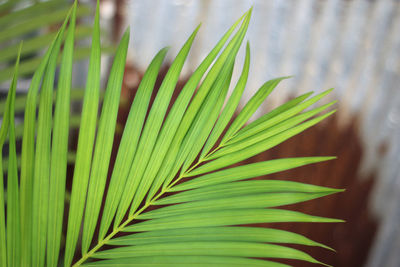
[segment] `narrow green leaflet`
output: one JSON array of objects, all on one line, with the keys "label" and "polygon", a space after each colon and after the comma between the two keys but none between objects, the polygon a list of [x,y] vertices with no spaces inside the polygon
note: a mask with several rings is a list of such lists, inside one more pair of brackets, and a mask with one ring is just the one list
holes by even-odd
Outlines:
[{"label": "narrow green leaflet", "polygon": [[99,3],[97,3],[92,40],[92,46],[89,64],[86,86],[82,108],[82,114],[78,140],[76,160],[74,170],[70,204],[66,237],[64,264],[66,266],[70,266],[73,258],[81,226],[86,197],[88,182],[92,159],[92,154],[96,128],[99,101],[100,79],[100,56],[101,58],[100,41],[99,10]]},{"label": "narrow green leaflet", "polygon": [[[20,71],[19,71],[21,75],[30,75],[35,72],[39,65],[41,61],[41,59],[37,57],[33,57],[35,58],[23,60],[20,65]],[[78,47],[74,52],[74,61],[85,59],[91,54],[91,49],[88,47]],[[0,82],[8,80],[11,75],[13,70],[9,67],[2,70],[1,69],[0,76]],[[114,53],[115,49],[114,47],[110,46],[105,46],[104,48],[103,46],[101,51],[103,54],[108,53]],[[57,63],[61,62],[61,57],[59,57],[57,61]]]},{"label": "narrow green leaflet", "polygon": [[[175,163],[164,183],[164,186],[167,186],[175,176],[179,169],[180,169],[181,174],[187,171],[192,162],[200,151],[204,144],[219,114],[220,109],[223,103],[229,86],[235,60],[236,56],[246,32],[248,24],[248,20],[244,20],[244,30],[238,35],[238,39],[234,44],[233,48],[219,74],[219,78],[216,79],[207,96],[197,112],[180,146],[179,151],[175,159]],[[190,109],[186,112],[190,115]],[[222,93],[218,94],[219,90]],[[215,108],[213,113],[213,107]]]},{"label": "narrow green leaflet", "polygon": [[186,111],[178,128],[176,134],[169,147],[169,151],[166,155],[155,180],[149,192],[147,200],[149,201],[154,195],[163,183],[165,185],[170,182],[179,170],[180,167],[183,162],[184,158],[180,156],[180,163],[176,160],[179,156],[181,152],[185,152],[188,151],[180,148],[186,135],[190,129],[203,103],[214,83],[218,78],[223,68],[230,58],[235,57],[237,52],[236,48],[240,46],[248,27],[251,11],[250,9],[245,16],[241,26],[238,31],[221,54],[221,55],[210,70]]},{"label": "narrow green leaflet", "polygon": [[140,219],[153,219],[186,214],[209,211],[257,208],[270,208],[302,202],[329,195],[336,192],[312,193],[299,193],[291,192],[289,193],[280,193],[256,194],[218,199],[198,201],[165,207],[140,214],[135,218]]},{"label": "narrow green leaflet", "polygon": [[82,266],[89,267],[103,267],[110,266],[108,267],[123,266],[136,266],[166,267],[185,266],[208,267],[228,267],[235,266],[239,267],[246,266],[280,267],[289,267],[289,265],[263,260],[248,258],[219,256],[175,256],[147,256],[141,257],[121,258],[110,260],[105,260],[88,263]]},{"label": "narrow green leaflet", "polygon": [[306,261],[314,263],[320,263],[307,254],[298,250],[277,245],[246,242],[176,242],[172,243],[151,244],[139,246],[133,246],[117,248],[99,252],[94,255],[94,257],[99,258],[111,259],[125,257],[165,255],[178,256],[225,256],[248,257],[271,258],[288,258]]},{"label": "narrow green leaflet", "polygon": [[[21,55],[28,55],[33,52],[41,51],[43,48],[43,46],[47,46],[54,39],[58,33],[56,32],[49,32],[51,33],[44,34],[30,39],[24,42],[24,47],[21,52]],[[5,61],[13,58],[17,55],[18,51],[18,47],[14,45],[10,45],[0,50],[0,61]],[[92,28],[87,26],[77,26],[75,35],[76,39],[82,39],[88,36],[92,32]]]},{"label": "narrow green leaflet", "polygon": [[[7,238],[5,236],[4,213],[4,201],[3,177],[1,174],[1,197],[3,197],[1,205],[0,226],[0,239],[2,248],[0,250],[1,262],[7,262],[6,266],[13,266],[17,267],[20,266],[21,241],[20,230],[20,205],[19,200],[18,173],[16,157],[15,123],[14,122],[14,110],[16,89],[20,56],[20,52],[19,52],[15,66],[15,71],[9,91],[7,99],[8,106],[7,119],[3,120],[1,131],[1,148],[3,147],[4,141],[4,135],[7,135],[7,129],[8,127],[9,139],[9,155],[7,185],[7,225],[6,232]],[[21,52],[22,43],[19,47],[19,51]],[[4,252],[7,247],[7,253]],[[6,238],[6,243],[3,241]]]},{"label": "narrow green leaflet", "polygon": [[[253,133],[258,131],[252,129],[258,127],[263,128],[265,128],[258,125],[265,123],[267,121],[288,110],[302,102],[310,96],[311,96],[313,92],[308,92],[289,101],[283,104],[264,115],[247,125],[242,129],[240,131],[233,139],[236,140],[247,134],[248,131],[255,131],[248,134],[249,135],[255,134]],[[227,141],[228,144],[231,141]]]},{"label": "narrow green leaflet", "polygon": [[[35,30],[41,27],[54,23],[62,21],[66,16],[69,16],[70,6],[65,8],[61,9],[46,15],[47,16],[37,16],[34,18],[24,22],[18,24],[12,27],[0,31],[0,42],[3,42],[30,32]],[[77,16],[89,15],[91,11],[87,6],[80,6],[77,11]]]},{"label": "narrow green leaflet", "polygon": [[[6,233],[6,227],[5,206],[5,202],[4,185],[3,178],[4,180],[3,171],[3,166],[2,153],[0,153],[0,171],[1,169],[0,176],[0,260],[1,266],[7,266],[7,256]],[[10,104],[11,98],[11,91],[10,89],[7,98],[5,112],[2,118],[2,122],[0,130],[0,147],[2,152],[3,146],[8,133],[9,123]]]},{"label": "narrow green leaflet", "polygon": [[[180,169],[183,173],[188,168],[197,155],[206,140],[207,134],[211,129],[218,115],[228,90],[232,74],[235,54],[232,54],[228,59],[220,74],[220,79],[216,80],[213,85],[203,104],[198,111],[196,116],[194,119],[183,140],[175,161],[174,167],[172,168],[173,174]],[[164,183],[169,183],[170,181],[175,175],[170,174]]]},{"label": "narrow green leaflet", "polygon": [[[15,112],[24,112],[27,101],[27,94],[24,94],[16,96],[15,107]],[[84,91],[84,89],[78,88],[72,88],[71,91],[71,101],[79,101],[83,99]],[[6,101],[1,99],[0,104],[0,115],[2,116],[4,115],[5,105]],[[55,102],[56,98],[57,92],[55,92],[53,100],[53,104]]]},{"label": "narrow green leaflet", "polygon": [[[70,125],[69,123],[70,129],[78,129],[80,125],[81,119],[81,118],[80,114],[76,115],[71,114],[70,118],[69,119]],[[23,136],[24,129],[24,125],[23,124],[19,124],[17,125],[16,126],[15,132],[16,134],[16,138],[17,140],[21,140]],[[117,126],[116,131],[118,133],[122,133],[122,128],[123,126],[119,123],[117,123],[116,128]],[[73,153],[75,152],[70,152]],[[6,157],[5,159],[7,159]]]},{"label": "narrow green leaflet", "polygon": [[[37,134],[34,167],[33,193],[32,210],[32,266],[40,267],[44,266],[45,260],[48,220],[49,190],[50,166],[51,135],[52,125],[52,108],[53,88],[57,57],[61,46],[61,38],[58,38],[51,52],[45,72],[41,89],[38,116]],[[69,15],[61,28],[64,31]]]},{"label": "narrow green leaflet", "polygon": [[167,152],[170,144],[176,132],[195,89],[201,78],[219,52],[233,30],[237,26],[238,20],[217,44],[206,58],[197,69],[186,84],[178,98],[174,104],[171,111],[168,116],[159,136],[148,165],[134,198],[130,213],[132,213],[136,210],[138,205],[144,198],[152,184]]},{"label": "narrow green leaflet", "polygon": [[228,154],[199,167],[186,175],[191,176],[202,174],[234,164],[244,160],[258,154],[271,148],[296,135],[313,126],[319,122],[333,114],[336,110],[332,111],[328,113],[307,121],[286,131],[282,132],[271,137],[249,146],[242,150],[238,151]]},{"label": "narrow green leaflet", "polygon": [[162,63],[167,53],[168,49],[164,48],[156,55],[143,77],[131,107],[120,144],[112,175],[109,186],[101,223],[99,235],[99,240],[104,238],[114,216],[118,206],[118,203],[122,195],[127,176],[129,172],[137,147],[137,145],[144,122],[146,113],[149,105],[151,95]]},{"label": "narrow green leaflet", "polygon": [[[21,221],[32,221],[33,184],[34,170],[35,148],[36,111],[36,108],[38,100],[38,93],[41,81],[50,57],[54,47],[62,37],[64,32],[66,23],[64,23],[56,37],[51,44],[43,58],[37,70],[33,76],[26,99],[26,104],[24,116],[24,123],[22,143],[21,160],[20,194],[21,196]],[[21,227],[21,236],[24,241],[22,244],[21,266],[29,265],[31,261],[31,252],[32,224],[24,223]]]},{"label": "narrow green leaflet", "polygon": [[77,3],[75,2],[73,8],[63,52],[63,57],[60,72],[57,95],[54,114],[54,121],[52,141],[51,160],[49,194],[48,233],[47,240],[47,266],[57,266],[60,248],[64,210],[65,188],[67,165],[68,143],[70,104],[70,95],[72,79],[72,73],[75,24]]},{"label": "narrow green leaflet", "polygon": [[[6,14],[2,14],[2,17],[0,17],[0,26],[5,28],[15,23],[21,23],[22,21],[31,19],[36,16],[37,16],[38,12],[48,12],[53,10],[57,8],[62,8],[66,6],[66,2],[58,0],[53,0],[49,1],[43,2],[38,2],[34,4],[27,7],[15,10]],[[17,2],[15,1],[6,1],[9,2]]]},{"label": "narrow green leaflet", "polygon": [[129,27],[124,34],[121,40],[117,50],[111,70],[106,90],[100,119],[96,141],[88,189],[82,241],[82,255],[88,251],[93,236],[101,206],[110,160],[116,124],[123,77],[124,73],[127,52],[129,41]]},{"label": "narrow green leaflet", "polygon": [[198,26],[186,42],[176,57],[166,75],[160,87],[147,119],[138,145],[137,152],[132,164],[125,186],[119,205],[116,216],[114,226],[118,226],[122,220],[131,203],[137,188],[140,182],[154,147],[161,125],[163,121],[171,98],[179,77],[185,61],[195,37],[199,29]]},{"label": "narrow green leaflet", "polygon": [[[76,155],[74,152],[69,152],[67,155],[67,163],[71,165],[75,163]],[[8,170],[8,166],[9,158],[7,157],[3,159],[4,169],[3,167],[3,171],[5,174]],[[17,166],[19,170],[21,167],[21,158],[18,154],[17,157]]]},{"label": "narrow green leaflet", "polygon": [[307,108],[321,99],[331,92],[334,89],[330,89],[325,91],[302,103],[294,106],[286,110],[280,109],[279,112],[274,112],[276,116],[270,117],[267,121],[265,118],[261,118],[259,123],[256,123],[252,125],[250,123],[249,127],[246,127],[235,136],[232,140],[226,143],[232,143],[237,142],[260,132],[289,118],[295,115],[301,111]]},{"label": "narrow green leaflet", "polygon": [[238,241],[249,242],[272,243],[280,243],[297,244],[309,246],[316,246],[332,250],[332,249],[324,245],[309,239],[301,235],[287,231],[270,228],[258,227],[238,227],[232,226],[230,227],[206,227],[165,230],[145,232],[129,235],[112,239],[106,244],[121,246],[136,246],[145,244],[164,243],[199,241],[208,241],[212,242],[219,241]]},{"label": "narrow green leaflet", "polygon": [[221,109],[227,94],[231,81],[234,65],[234,56],[231,56],[222,70],[220,74],[220,79],[215,82],[199,111],[182,143],[181,148],[176,161],[179,165],[182,161],[181,174],[187,171],[201,150],[205,143],[209,134],[218,118]]},{"label": "narrow green leaflet", "polygon": [[207,186],[242,180],[278,172],[310,164],[334,159],[336,157],[306,157],[300,158],[284,158],[249,164],[237,167],[227,169],[204,175],[180,184],[174,186],[170,188],[170,191],[174,192]]},{"label": "narrow green leaflet", "polygon": [[[200,65],[186,84],[178,98],[175,102],[168,116],[165,124],[162,128],[161,132],[146,171],[144,181],[151,186],[146,200],[147,202],[153,197],[164,181],[173,165],[181,143],[189,128],[194,118],[196,113],[217,77],[222,68],[225,64],[229,55],[232,51],[236,43],[241,42],[240,37],[242,33],[246,31],[250,14],[248,12],[232,26]],[[185,111],[201,78],[214,60],[231,34],[238,24],[244,18],[240,28],[218,58],[202,82],[187,111]],[[147,185],[143,185],[140,189],[146,191]]]},{"label": "narrow green leaflet", "polygon": [[241,209],[237,210],[233,210],[213,211],[200,213],[180,215],[150,220],[131,225],[124,228],[124,231],[129,232],[154,231],[157,230],[180,229],[199,227],[222,226],[237,225],[246,224],[265,223],[290,222],[342,222],[342,220],[319,217],[293,211],[276,209]]},{"label": "narrow green leaflet", "polygon": [[342,192],[343,190],[295,182],[275,180],[250,180],[246,181],[242,181],[233,183],[228,183],[230,182],[220,184],[202,187],[187,191],[180,192],[176,194],[159,199],[153,202],[153,205],[165,205],[203,200],[209,200],[220,199],[237,196],[264,193],[288,193],[292,192],[297,193],[327,193]]},{"label": "narrow green leaflet", "polygon": [[[0,262],[2,266],[7,266],[7,255],[6,234],[6,227],[5,208],[5,202],[4,185],[3,178],[4,180],[3,171],[2,153],[0,153],[0,185]],[[5,129],[6,128],[5,124],[5,120],[3,116],[2,126],[1,124],[1,129]],[[2,149],[3,147],[4,141],[2,141],[1,146]],[[6,131],[1,131],[6,133],[8,132]]]},{"label": "narrow green leaflet", "polygon": [[[0,174],[0,234],[0,261],[3,266],[7,266],[7,253],[6,232],[6,225],[5,206],[4,200],[5,200],[3,176],[3,170]],[[15,88],[13,85],[16,80],[11,84],[7,97],[4,116],[3,115],[0,131],[0,146],[2,151],[4,143],[7,137],[9,130],[10,124],[11,102],[13,102],[13,96]],[[0,153],[0,168],[3,169],[2,153]]]},{"label": "narrow green leaflet", "polygon": [[215,159],[223,156],[229,154],[242,150],[266,139],[289,130],[293,127],[303,122],[317,114],[325,110],[329,107],[336,103],[336,101],[334,101],[319,107],[303,113],[299,115],[291,117],[291,118],[272,126],[244,139],[238,142],[232,138],[232,143],[218,150],[214,154],[207,158],[207,160]]},{"label": "narrow green leaflet", "polygon": [[237,132],[250,118],[259,107],[263,103],[266,98],[275,88],[280,82],[285,79],[290,78],[290,76],[286,76],[288,77],[283,77],[274,79],[266,82],[259,88],[254,96],[250,99],[229,128],[227,132],[222,139],[221,144],[223,144],[236,134]]},{"label": "narrow green leaflet", "polygon": [[217,141],[220,136],[232,117],[238,105],[244,90],[247,80],[249,71],[250,61],[250,47],[248,41],[246,48],[246,56],[241,75],[232,93],[232,94],[228,100],[226,105],[220,116],[209,137],[208,138],[207,142],[204,147],[200,156],[200,160],[204,158],[206,154],[210,152],[211,149]]}]

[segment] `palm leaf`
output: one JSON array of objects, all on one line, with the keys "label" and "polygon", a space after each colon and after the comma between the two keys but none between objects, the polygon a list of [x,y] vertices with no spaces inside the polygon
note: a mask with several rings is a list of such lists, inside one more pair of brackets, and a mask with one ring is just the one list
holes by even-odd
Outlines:
[{"label": "palm leaf", "polygon": [[[237,166],[231,166],[273,147],[316,124],[334,112],[322,113],[334,104],[333,102],[304,111],[328,94],[330,90],[310,98],[310,93],[295,98],[247,125],[248,120],[280,82],[288,77],[279,78],[265,82],[229,126],[247,82],[250,63],[250,47],[247,43],[245,63],[237,83],[232,81],[232,72],[250,20],[251,10],[243,15],[225,34],[190,77],[168,112],[168,108],[182,69],[199,27],[190,35],[170,67],[151,106],[150,100],[161,65],[167,52],[166,47],[157,53],[144,76],[132,105],[117,153],[115,164],[110,164],[129,37],[129,29],[123,36],[116,52],[103,101],[99,123],[97,119],[100,96],[100,33],[98,4],[93,31],[89,69],[84,96],[76,156],[71,191],[66,188],[67,166],[71,152],[67,152],[69,128],[75,117],[70,114],[72,61],[74,53],[75,21],[79,11],[75,3],[49,48],[33,77],[26,101],[22,146],[20,192],[17,181],[17,160],[12,120],[15,104],[15,85],[10,90],[5,106],[0,138],[2,145],[10,131],[10,147],[7,190],[7,222],[5,222],[4,203],[0,203],[0,252],[2,264],[30,266],[56,266],[60,261],[66,266],[180,266],[242,266],[248,264],[256,266],[287,266],[272,259],[291,259],[323,264],[301,250],[290,248],[284,244],[294,244],[332,249],[320,243],[298,234],[275,229],[241,225],[284,222],[333,223],[342,221],[279,208],[286,205],[307,201],[336,193],[343,190],[286,181],[252,179],[261,176],[333,159],[335,157],[305,157],[276,159]],[[59,82],[55,94],[53,86],[59,51],[63,43]],[[70,194],[67,228],[63,229],[64,198]],[[21,237],[5,234],[6,230],[17,235],[14,221],[21,224]],[[3,179],[0,188],[0,201],[4,198]],[[19,192],[21,196],[20,220],[17,197]],[[227,98],[229,86],[234,86],[233,93]],[[64,250],[60,251],[63,246],[62,232],[66,234]],[[36,106],[39,99],[39,112],[36,120]],[[64,31],[67,36],[63,44]]]},{"label": "palm leaf", "polygon": [[[33,76],[27,96],[24,119],[24,124],[22,144],[21,155],[21,178],[20,182],[21,186],[21,222],[32,221],[33,208],[32,204],[33,198],[34,177],[35,143],[36,115],[36,107],[38,100],[38,94],[41,81],[51,54],[56,43],[61,38],[61,34],[64,30],[64,27],[62,27],[43,58],[41,63]],[[28,223],[23,223],[21,229],[21,236],[24,241],[23,244],[21,262],[26,265],[31,262],[32,246],[31,242],[32,238],[32,224]]]},{"label": "palm leaf", "polygon": [[[0,45],[2,48],[0,52],[0,82],[11,79],[13,72],[13,67],[9,65],[9,61],[14,59],[17,56],[18,48],[15,44],[24,39],[24,46],[21,51],[20,76],[25,76],[34,72],[40,63],[40,54],[47,45],[49,45],[57,34],[50,26],[62,23],[64,18],[69,11],[69,6],[68,1],[62,0],[52,0],[43,2],[39,1],[25,2],[20,5],[19,1],[8,0],[4,5],[4,12],[0,12]],[[92,27],[82,22],[77,25],[74,39],[83,40],[88,38],[92,31]],[[80,5],[77,9],[76,15],[78,19],[88,16],[91,12],[91,8],[87,5]],[[88,57],[89,51],[85,45],[79,45],[75,54],[75,59],[84,59]],[[113,50],[111,46],[105,46],[103,51],[108,52]],[[60,57],[58,63],[62,62]]]},{"label": "palm leaf", "polygon": [[138,233],[113,239],[106,243],[113,245],[128,246],[136,245],[160,243],[195,241],[239,241],[265,243],[288,243],[305,245],[310,246],[317,246],[329,249],[332,249],[322,244],[316,242],[297,234],[290,232],[271,228],[249,227],[209,227],[205,230],[203,227],[182,229],[164,230]]},{"label": "palm leaf", "polygon": [[[33,186],[33,192],[32,229],[32,266],[44,266],[45,258],[48,222],[49,196],[50,171],[51,169],[51,136],[53,124],[52,111],[53,88],[58,54],[60,50],[62,39],[57,37],[55,44],[52,48],[43,78],[41,89],[37,123],[38,127],[37,133],[34,163]],[[69,18],[68,16],[64,23],[59,36],[62,36]]]},{"label": "palm leaf", "polygon": [[[1,13],[0,18],[0,45],[2,48],[0,51],[0,82],[6,81],[11,79],[14,73],[14,66],[10,66],[10,62],[17,56],[19,47],[14,44],[24,39],[24,45],[20,51],[21,61],[19,68],[19,76],[22,77],[28,75],[38,69],[42,63],[40,56],[43,48],[51,44],[58,34],[51,25],[56,25],[62,22],[69,9],[68,2],[64,0],[51,0],[46,2],[35,1],[31,3],[26,2],[22,4],[17,1],[6,1],[0,8]],[[86,20],[81,20],[75,29],[74,40],[81,41],[87,39],[93,31],[93,27],[84,22]],[[78,44],[73,55],[75,61],[87,58],[91,51],[84,45]],[[27,95],[23,93],[16,96],[15,105],[15,113],[22,112],[26,104]],[[77,18],[82,18],[91,13],[90,7],[86,5],[81,5],[77,7],[76,14]],[[77,102],[81,101],[84,94],[84,90],[79,88],[75,88],[71,90],[71,99]],[[24,129],[24,125],[17,120],[15,130],[15,134],[18,142],[22,139]],[[70,128],[75,129],[79,127],[80,119],[80,114],[75,114],[70,121]],[[6,100],[0,100],[0,113],[3,117],[6,105]],[[113,46],[104,46],[101,53],[108,53],[114,51]],[[4,164],[3,172],[8,172],[8,165]],[[60,54],[57,60],[57,64],[61,64],[62,59]],[[20,156],[17,155],[18,170],[20,167]],[[71,156],[69,163],[73,163],[74,159]],[[3,160],[8,163],[7,155]],[[53,94],[54,103],[57,95]],[[119,124],[117,130],[120,131],[121,126]],[[101,98],[105,95],[101,92]]]},{"label": "palm leaf", "polygon": [[60,79],[58,83],[58,91],[54,114],[54,123],[52,135],[51,162],[49,192],[49,212],[48,222],[49,224],[47,238],[47,266],[57,266],[60,247],[62,229],[66,174],[68,146],[68,131],[64,130],[69,128],[70,98],[70,91],[72,79],[72,64],[74,41],[74,36],[76,16],[76,10],[77,4],[75,2],[72,12],[68,30],[65,42],[60,73]]},{"label": "palm leaf", "polygon": [[[0,195],[1,198],[0,203],[0,242],[1,246],[0,250],[1,262],[3,266],[19,266],[20,264],[21,245],[20,226],[20,211],[18,177],[16,151],[14,113],[15,97],[17,82],[19,63],[22,44],[19,47],[19,51],[15,66],[15,71],[7,98],[5,115],[0,131],[0,146],[2,150],[7,134],[8,134],[10,139],[9,146],[9,156],[7,182],[7,221],[5,221],[4,204],[4,194],[3,173],[1,170]],[[1,154],[0,159],[3,159]]]},{"label": "palm leaf", "polygon": [[81,224],[85,202],[92,158],[93,144],[94,143],[98,106],[98,99],[100,83],[100,44],[99,21],[99,12],[97,6],[92,42],[92,46],[86,87],[82,110],[82,120],[79,134],[76,163],[74,171],[69,214],[66,240],[64,264],[68,266],[71,264],[77,241]]},{"label": "palm leaf", "polygon": [[187,266],[192,266],[217,267],[244,266],[248,265],[255,266],[282,267],[288,267],[288,265],[274,262],[270,261],[236,257],[216,256],[146,256],[142,257],[138,256],[140,257],[123,258],[111,260],[107,260],[95,262],[83,265],[83,266],[92,267],[96,266],[103,267],[107,266],[111,267],[116,266],[149,266],[164,267]]},{"label": "palm leaf", "polygon": [[212,242],[178,242],[170,243],[152,244],[137,246],[128,246],[100,252],[94,255],[96,258],[105,259],[125,258],[130,256],[134,258],[137,257],[149,256],[153,257],[161,254],[167,256],[174,256],[178,255],[187,256],[202,256],[206,254],[209,256],[226,256],[276,258],[285,258],[289,257],[293,259],[308,261],[314,263],[320,263],[305,253],[298,250],[282,246],[270,244],[265,244],[245,242],[220,242],[216,241]]},{"label": "palm leaf", "polygon": [[103,196],[112,147],[114,136],[121,88],[129,39],[129,28],[125,33],[117,50],[111,71],[106,91],[96,139],[89,183],[83,231],[82,252],[86,253],[91,242],[96,224]]}]

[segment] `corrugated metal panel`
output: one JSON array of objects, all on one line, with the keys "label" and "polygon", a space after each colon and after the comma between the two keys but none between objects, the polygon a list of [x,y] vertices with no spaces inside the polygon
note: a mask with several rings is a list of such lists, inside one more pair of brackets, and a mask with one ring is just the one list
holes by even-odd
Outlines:
[{"label": "corrugated metal panel", "polygon": [[[185,0],[132,0],[127,5],[125,12],[126,23],[131,26],[131,60],[143,71],[157,50],[165,46],[171,46],[170,55],[174,55],[198,22],[203,22],[202,28],[198,35],[186,69],[186,73],[192,71],[233,21],[253,5],[254,11],[248,34],[252,50],[251,74],[245,99],[249,99],[257,87],[270,78],[285,75],[296,75],[292,79],[284,83],[272,96],[265,109],[283,102],[289,95],[295,95],[310,90],[319,91],[332,87],[336,88],[334,97],[339,99],[339,115],[342,123],[346,124],[355,113],[361,116],[360,129],[366,151],[361,172],[365,174],[377,168],[379,179],[374,193],[373,210],[380,216],[382,223],[373,250],[370,254],[368,266],[400,266],[400,229],[398,223],[400,219],[400,36],[400,2],[395,0],[368,1],[364,0],[329,0],[325,1],[311,0],[270,0],[238,1],[220,0],[215,1]],[[385,157],[379,156],[378,150],[385,143],[388,149]],[[237,64],[243,64],[243,52]]]}]

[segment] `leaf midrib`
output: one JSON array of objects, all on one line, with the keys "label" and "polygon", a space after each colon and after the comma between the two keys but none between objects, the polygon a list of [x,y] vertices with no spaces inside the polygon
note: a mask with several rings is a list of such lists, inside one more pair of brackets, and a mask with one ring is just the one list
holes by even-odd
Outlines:
[{"label": "leaf midrib", "polygon": [[[112,238],[118,233],[122,231],[130,222],[134,220],[145,210],[152,205],[159,198],[164,194],[169,192],[169,191],[176,183],[177,182],[184,177],[183,175],[174,180],[176,181],[164,189],[150,201],[148,202],[140,209],[137,212],[130,216],[117,228],[115,229],[108,235],[103,239],[99,241],[97,245],[91,249],[91,250],[81,257],[81,259],[74,264],[73,267],[77,267],[84,263],[88,258],[89,258]],[[200,162],[196,164],[197,166]]]},{"label": "leaf midrib", "polygon": [[89,258],[112,238],[118,233],[122,232],[126,225],[134,220],[145,210],[149,207],[153,205],[155,201],[166,193],[170,192],[169,190],[178,182],[187,175],[199,165],[205,161],[208,156],[216,151],[222,147],[219,144],[216,148],[200,159],[191,167],[185,172],[180,174],[178,178],[174,180],[171,184],[165,187],[161,187],[160,193],[152,198],[149,202],[146,202],[144,206],[133,214],[128,217],[125,221],[121,223],[119,227],[115,229],[108,235],[103,239],[98,242],[97,245],[90,250],[79,259],[76,263],[71,266],[76,267],[80,266]]}]

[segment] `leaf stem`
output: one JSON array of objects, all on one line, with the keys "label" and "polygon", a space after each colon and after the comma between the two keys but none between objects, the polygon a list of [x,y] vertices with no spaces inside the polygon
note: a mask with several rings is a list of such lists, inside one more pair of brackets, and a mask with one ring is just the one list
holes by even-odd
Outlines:
[{"label": "leaf stem", "polygon": [[198,160],[193,166],[183,173],[176,179],[171,183],[167,186],[162,188],[161,189],[160,193],[155,196],[148,202],[146,202],[144,206],[133,214],[128,217],[125,221],[116,228],[114,228],[112,232],[103,239],[98,242],[96,246],[82,256],[72,267],[76,267],[80,266],[89,258],[96,252],[112,238],[118,233],[124,230],[125,226],[132,221],[145,210],[150,206],[164,194],[168,192],[173,186],[188,174],[200,164],[206,160],[208,156],[209,156],[216,151],[222,147],[219,144],[214,150],[210,152],[203,158]]},{"label": "leaf stem", "polygon": [[128,217],[128,219],[121,224],[121,225],[116,228],[108,235],[103,239],[99,240],[98,244],[85,254],[81,257],[81,259],[74,264],[73,267],[77,267],[81,265],[83,263],[89,258],[98,250],[104,245],[113,237],[118,233],[122,231],[124,227],[137,217],[142,212],[154,202],[157,198],[161,196],[164,192],[160,192],[159,196],[158,194],[154,199],[147,203],[139,210],[134,214]]},{"label": "leaf stem", "polygon": [[160,191],[161,192],[150,200],[152,201],[146,202],[144,206],[132,215],[128,217],[128,219],[124,221],[121,225],[116,228],[108,235],[103,239],[98,242],[96,246],[82,256],[72,267],[76,267],[80,266],[97,251],[104,245],[113,237],[118,233],[122,231],[125,227],[128,224],[132,221],[145,210],[150,206],[154,203],[153,202],[157,200],[173,186],[176,182],[180,180],[184,176],[180,176],[176,181]]}]

